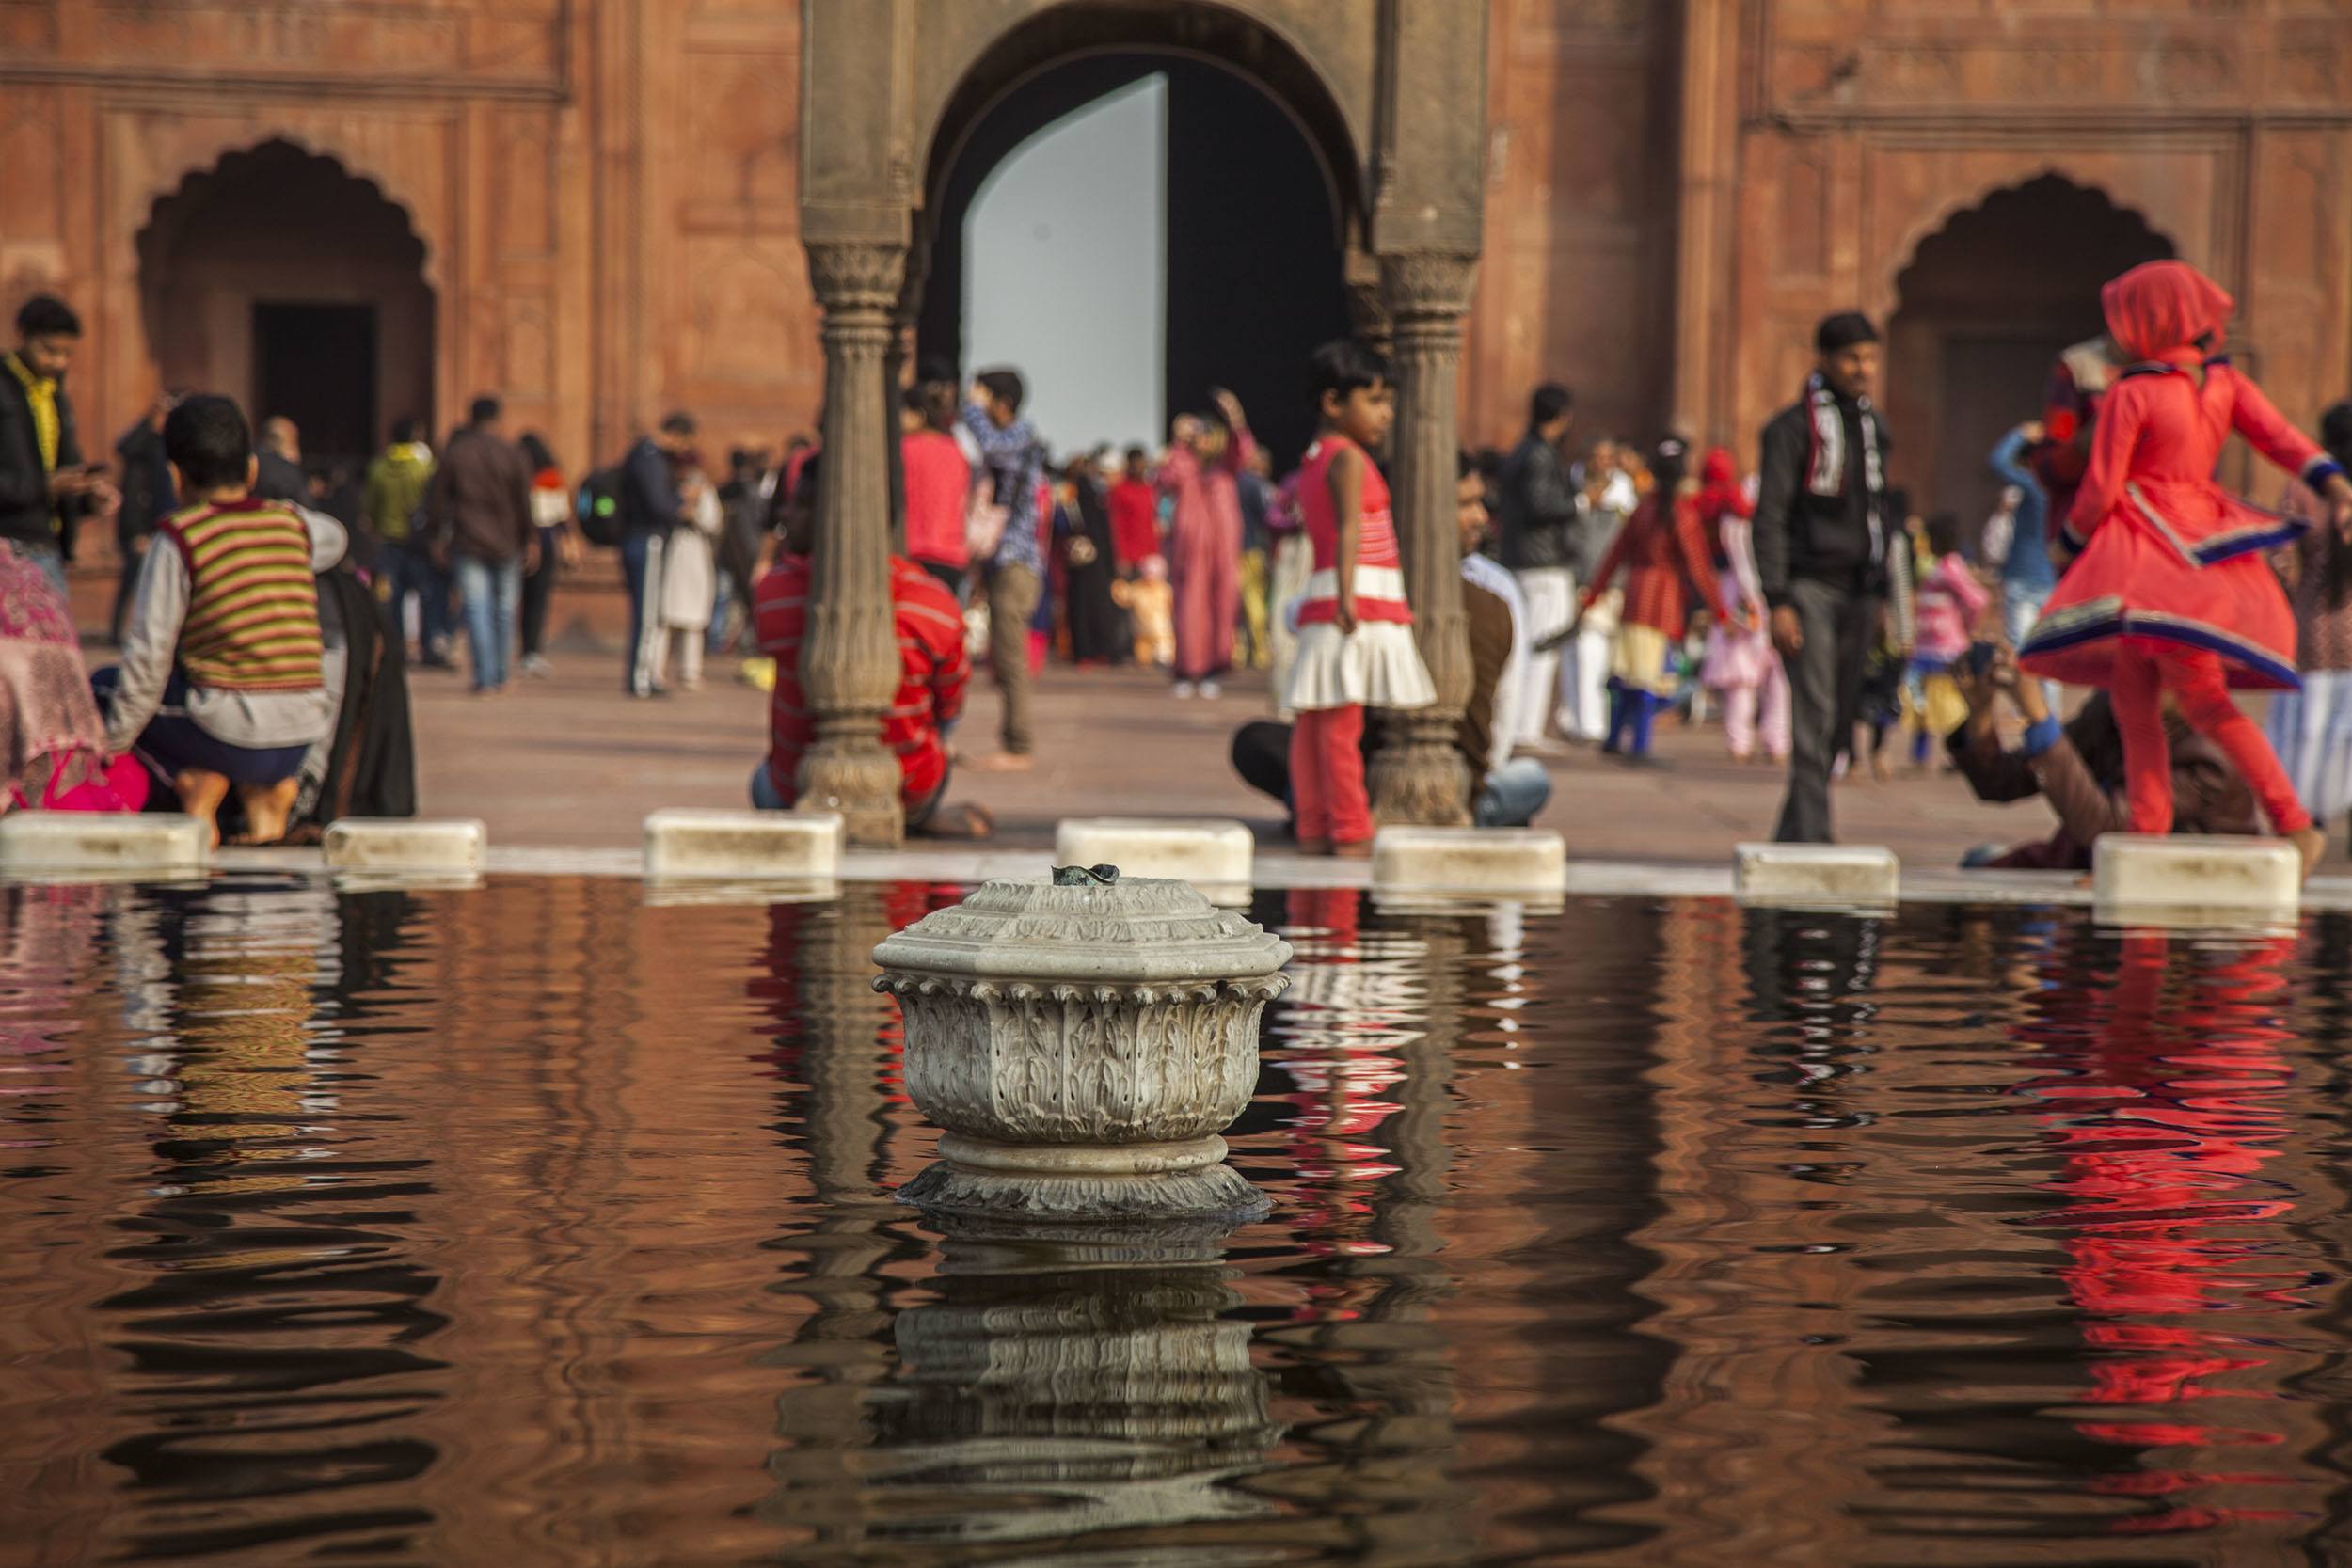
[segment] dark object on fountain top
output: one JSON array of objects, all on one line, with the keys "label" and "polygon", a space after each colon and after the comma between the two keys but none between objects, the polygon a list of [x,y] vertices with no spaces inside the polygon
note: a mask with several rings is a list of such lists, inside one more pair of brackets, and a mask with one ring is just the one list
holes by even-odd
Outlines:
[{"label": "dark object on fountain top", "polygon": [[1057,867],[1053,870],[1052,880],[1055,886],[1117,885],[1120,876],[1119,867],[1108,864],[1098,864],[1091,867]]}]

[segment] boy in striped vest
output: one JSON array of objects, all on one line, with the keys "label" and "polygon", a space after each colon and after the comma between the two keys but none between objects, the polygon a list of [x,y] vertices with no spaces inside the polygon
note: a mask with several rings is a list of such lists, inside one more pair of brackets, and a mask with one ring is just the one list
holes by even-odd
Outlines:
[{"label": "boy in striped vest", "polygon": [[108,718],[109,755],[136,749],[171,777],[184,810],[211,827],[231,789],[244,806],[249,843],[272,843],[283,837],[305,754],[334,724],[334,705],[325,685],[314,554],[341,544],[318,540],[298,508],[252,498],[256,466],[248,425],[233,400],[202,394],[186,398],[167,416],[162,436],[180,497],[190,503],[163,523],[140,570]]}]

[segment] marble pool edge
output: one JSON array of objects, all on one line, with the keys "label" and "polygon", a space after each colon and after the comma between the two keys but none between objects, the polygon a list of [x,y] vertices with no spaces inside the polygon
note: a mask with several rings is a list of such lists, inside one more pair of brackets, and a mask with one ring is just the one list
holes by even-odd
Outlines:
[{"label": "marble pool edge", "polygon": [[[998,878],[1035,877],[1048,869],[1054,857],[1045,849],[850,850],[842,857],[840,880],[855,882],[918,881],[969,885]],[[1909,903],[2087,906],[2092,902],[2088,878],[2070,873],[1906,869],[1901,876],[1900,900]],[[1731,898],[1735,894],[1733,866],[1636,861],[1570,860],[1561,892],[1564,896],[1636,896],[1679,898]],[[494,876],[574,876],[643,879],[645,856],[635,849],[491,846],[484,870]],[[1371,863],[1274,854],[1256,858],[1253,881],[1261,889],[1371,889]],[[213,870],[242,875],[258,873],[325,874],[324,856],[312,849],[224,849],[214,856]],[[2305,887],[2305,911],[2352,911],[2352,876],[2321,876]]]}]

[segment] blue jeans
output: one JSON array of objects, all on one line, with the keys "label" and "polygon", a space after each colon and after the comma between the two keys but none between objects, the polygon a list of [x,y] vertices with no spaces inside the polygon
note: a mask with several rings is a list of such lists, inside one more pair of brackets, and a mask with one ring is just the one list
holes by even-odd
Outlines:
[{"label": "blue jeans", "polygon": [[644,695],[650,692],[650,678],[644,675],[642,655],[645,630],[644,624],[650,531],[633,528],[625,533],[619,550],[629,605],[628,637],[625,654],[624,689],[634,695]]},{"label": "blue jeans", "polygon": [[474,690],[497,690],[506,683],[520,593],[521,574],[519,560],[495,562],[461,554],[454,558],[454,569],[470,653]]},{"label": "blue jeans", "polygon": [[[2012,649],[2021,646],[2033,630],[2053,589],[2005,581],[2002,588],[2003,626]],[[2047,706],[2052,713],[2060,712],[2061,691],[2058,682],[2045,680],[2042,683]]]},{"label": "blue jeans", "polygon": [[1474,825],[1484,828],[1526,827],[1548,802],[1551,793],[1551,781],[1543,764],[1533,758],[1513,758],[1487,773],[1473,802]]},{"label": "blue jeans", "polygon": [[448,609],[449,584],[433,565],[427,551],[404,541],[384,541],[378,550],[377,574],[389,587],[389,611],[392,636],[405,638],[404,620],[405,600],[412,592],[418,596],[420,607],[420,644],[427,660],[443,657],[451,629]]}]

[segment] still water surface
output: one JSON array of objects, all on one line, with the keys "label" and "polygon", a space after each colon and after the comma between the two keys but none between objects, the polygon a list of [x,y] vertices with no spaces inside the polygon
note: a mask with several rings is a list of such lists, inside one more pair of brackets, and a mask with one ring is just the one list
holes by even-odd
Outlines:
[{"label": "still water surface", "polygon": [[1295,990],[1268,1011],[1261,1092],[1232,1143],[1276,1212],[1230,1236],[1081,1236],[1057,1246],[936,1231],[888,1198],[933,1146],[898,1087],[896,1012],[867,989],[871,944],[955,891],[862,887],[836,905],[659,908],[628,881],[497,880],[472,893],[339,895],[300,879],[239,878],[185,890],[0,889],[0,1562],[1032,1564],[2236,1564],[2352,1562],[2344,1087],[2352,923],[2325,916],[2293,938],[2233,944],[2122,937],[2050,911],[1911,909],[1890,921],[1745,912],[1714,901],[1582,903],[1552,916],[1384,914],[1354,894],[1264,894],[1252,912],[1298,944]]}]

